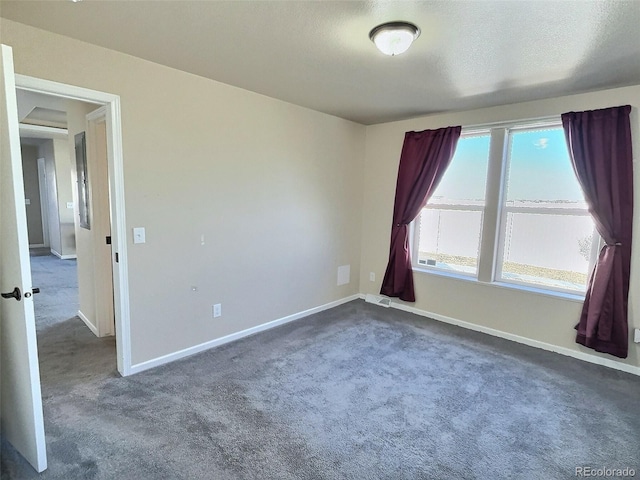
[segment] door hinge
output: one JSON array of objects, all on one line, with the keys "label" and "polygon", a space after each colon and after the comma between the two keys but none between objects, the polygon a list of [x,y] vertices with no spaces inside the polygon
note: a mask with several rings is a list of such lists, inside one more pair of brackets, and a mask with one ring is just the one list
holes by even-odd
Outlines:
[{"label": "door hinge", "polygon": [[119,263],[119,255],[117,251],[115,254],[115,262],[118,263]]},{"label": "door hinge", "polygon": [[112,244],[111,237],[112,236],[106,236],[106,243],[107,245],[111,245]]}]

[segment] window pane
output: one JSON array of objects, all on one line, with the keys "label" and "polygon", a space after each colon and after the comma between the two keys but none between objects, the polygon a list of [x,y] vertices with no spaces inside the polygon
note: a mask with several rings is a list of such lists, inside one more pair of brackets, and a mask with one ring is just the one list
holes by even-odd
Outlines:
[{"label": "window pane", "polygon": [[[502,237],[501,279],[557,289],[580,292],[584,293],[591,259],[594,225],[587,209],[581,189],[573,171],[568,153],[562,128],[550,128],[511,132],[506,187],[505,214],[503,218]],[[576,213],[569,213],[566,209],[571,209]]]},{"label": "window pane", "polygon": [[560,207],[577,208],[587,208],[581,188],[578,183],[567,150],[563,129],[561,127],[515,132],[510,133],[511,144],[509,162],[507,186],[507,204],[517,205],[525,203],[529,206],[537,206],[541,203],[553,203]]},{"label": "window pane", "polygon": [[484,205],[489,154],[490,136],[486,135],[463,137],[458,142],[454,156],[440,183],[429,201],[429,205],[446,204],[465,204]]},{"label": "window pane", "polygon": [[590,216],[559,215],[547,214],[515,213],[509,212],[506,217],[506,231],[503,256],[502,279],[579,292],[585,291],[592,248],[594,225]]},{"label": "window pane", "polygon": [[[490,141],[490,134],[462,137],[459,141],[452,161],[426,207],[419,216],[418,231],[418,265],[448,270],[471,275],[476,275],[484,205]],[[471,209],[463,209],[464,205],[476,207]]]},{"label": "window pane", "polygon": [[477,263],[482,223],[482,211],[475,211],[436,209],[423,209],[419,219],[419,230],[418,264],[468,274],[477,274]]}]

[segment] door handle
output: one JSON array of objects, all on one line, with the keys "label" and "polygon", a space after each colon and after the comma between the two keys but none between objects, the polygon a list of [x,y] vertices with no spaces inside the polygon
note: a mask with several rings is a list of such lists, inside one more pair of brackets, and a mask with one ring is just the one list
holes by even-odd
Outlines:
[{"label": "door handle", "polygon": [[20,301],[22,297],[20,289],[16,286],[13,291],[8,293],[1,293],[2,298],[7,298],[5,299],[13,298],[17,300],[18,301]]}]

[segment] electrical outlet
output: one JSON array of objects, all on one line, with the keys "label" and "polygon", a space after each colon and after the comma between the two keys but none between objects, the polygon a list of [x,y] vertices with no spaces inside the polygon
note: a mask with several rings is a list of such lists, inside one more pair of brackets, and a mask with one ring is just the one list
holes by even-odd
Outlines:
[{"label": "electrical outlet", "polygon": [[636,343],[640,343],[640,329],[636,328],[634,331],[634,342]]},{"label": "electrical outlet", "polygon": [[369,280],[372,282],[375,282],[375,272],[370,272],[369,276]]},{"label": "electrical outlet", "polygon": [[216,318],[220,317],[221,315],[221,304],[216,304],[214,305],[213,306],[213,317]]}]

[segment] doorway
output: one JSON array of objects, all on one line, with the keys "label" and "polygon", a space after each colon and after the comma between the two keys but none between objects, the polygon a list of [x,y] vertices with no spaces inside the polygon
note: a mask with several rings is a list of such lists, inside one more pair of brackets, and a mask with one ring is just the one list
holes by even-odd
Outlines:
[{"label": "doorway", "polygon": [[[103,240],[110,237],[110,221],[106,116],[105,106],[96,109],[96,105],[17,90],[17,97],[20,126],[20,140],[26,197],[34,197],[30,193],[40,191],[40,202],[26,202],[27,220],[30,248],[32,281],[40,288],[40,293],[34,300],[36,327],[40,341],[45,330],[59,322],[73,321],[79,317],[96,337],[114,336],[115,331],[111,258],[111,247]],[[79,222],[77,182],[72,180],[79,175],[74,169],[76,157],[86,159],[91,171],[87,178],[90,198],[91,229],[81,229],[83,225]],[[81,128],[82,151],[74,151],[68,127],[74,132]],[[34,244],[33,237],[46,239],[43,246]],[[42,216],[42,222],[29,222],[30,212],[32,217]],[[113,347],[112,358],[117,356]]]},{"label": "doorway", "polygon": [[93,128],[94,134],[99,135],[102,128],[106,145],[106,166],[104,174],[108,177],[107,188],[108,201],[102,216],[106,218],[111,242],[107,256],[102,258],[102,266],[100,271],[104,272],[104,265],[109,264],[112,275],[102,275],[98,283],[108,276],[112,282],[113,300],[113,313],[106,314],[115,320],[110,321],[112,331],[115,330],[116,356],[117,369],[121,375],[126,376],[131,373],[129,314],[129,301],[127,265],[126,224],[124,213],[124,190],[120,111],[120,101],[119,96],[21,75],[15,75],[16,90],[18,90],[50,96],[68,101],[78,101],[95,105],[94,110],[100,108],[100,114],[84,121],[89,121],[87,131]]}]

